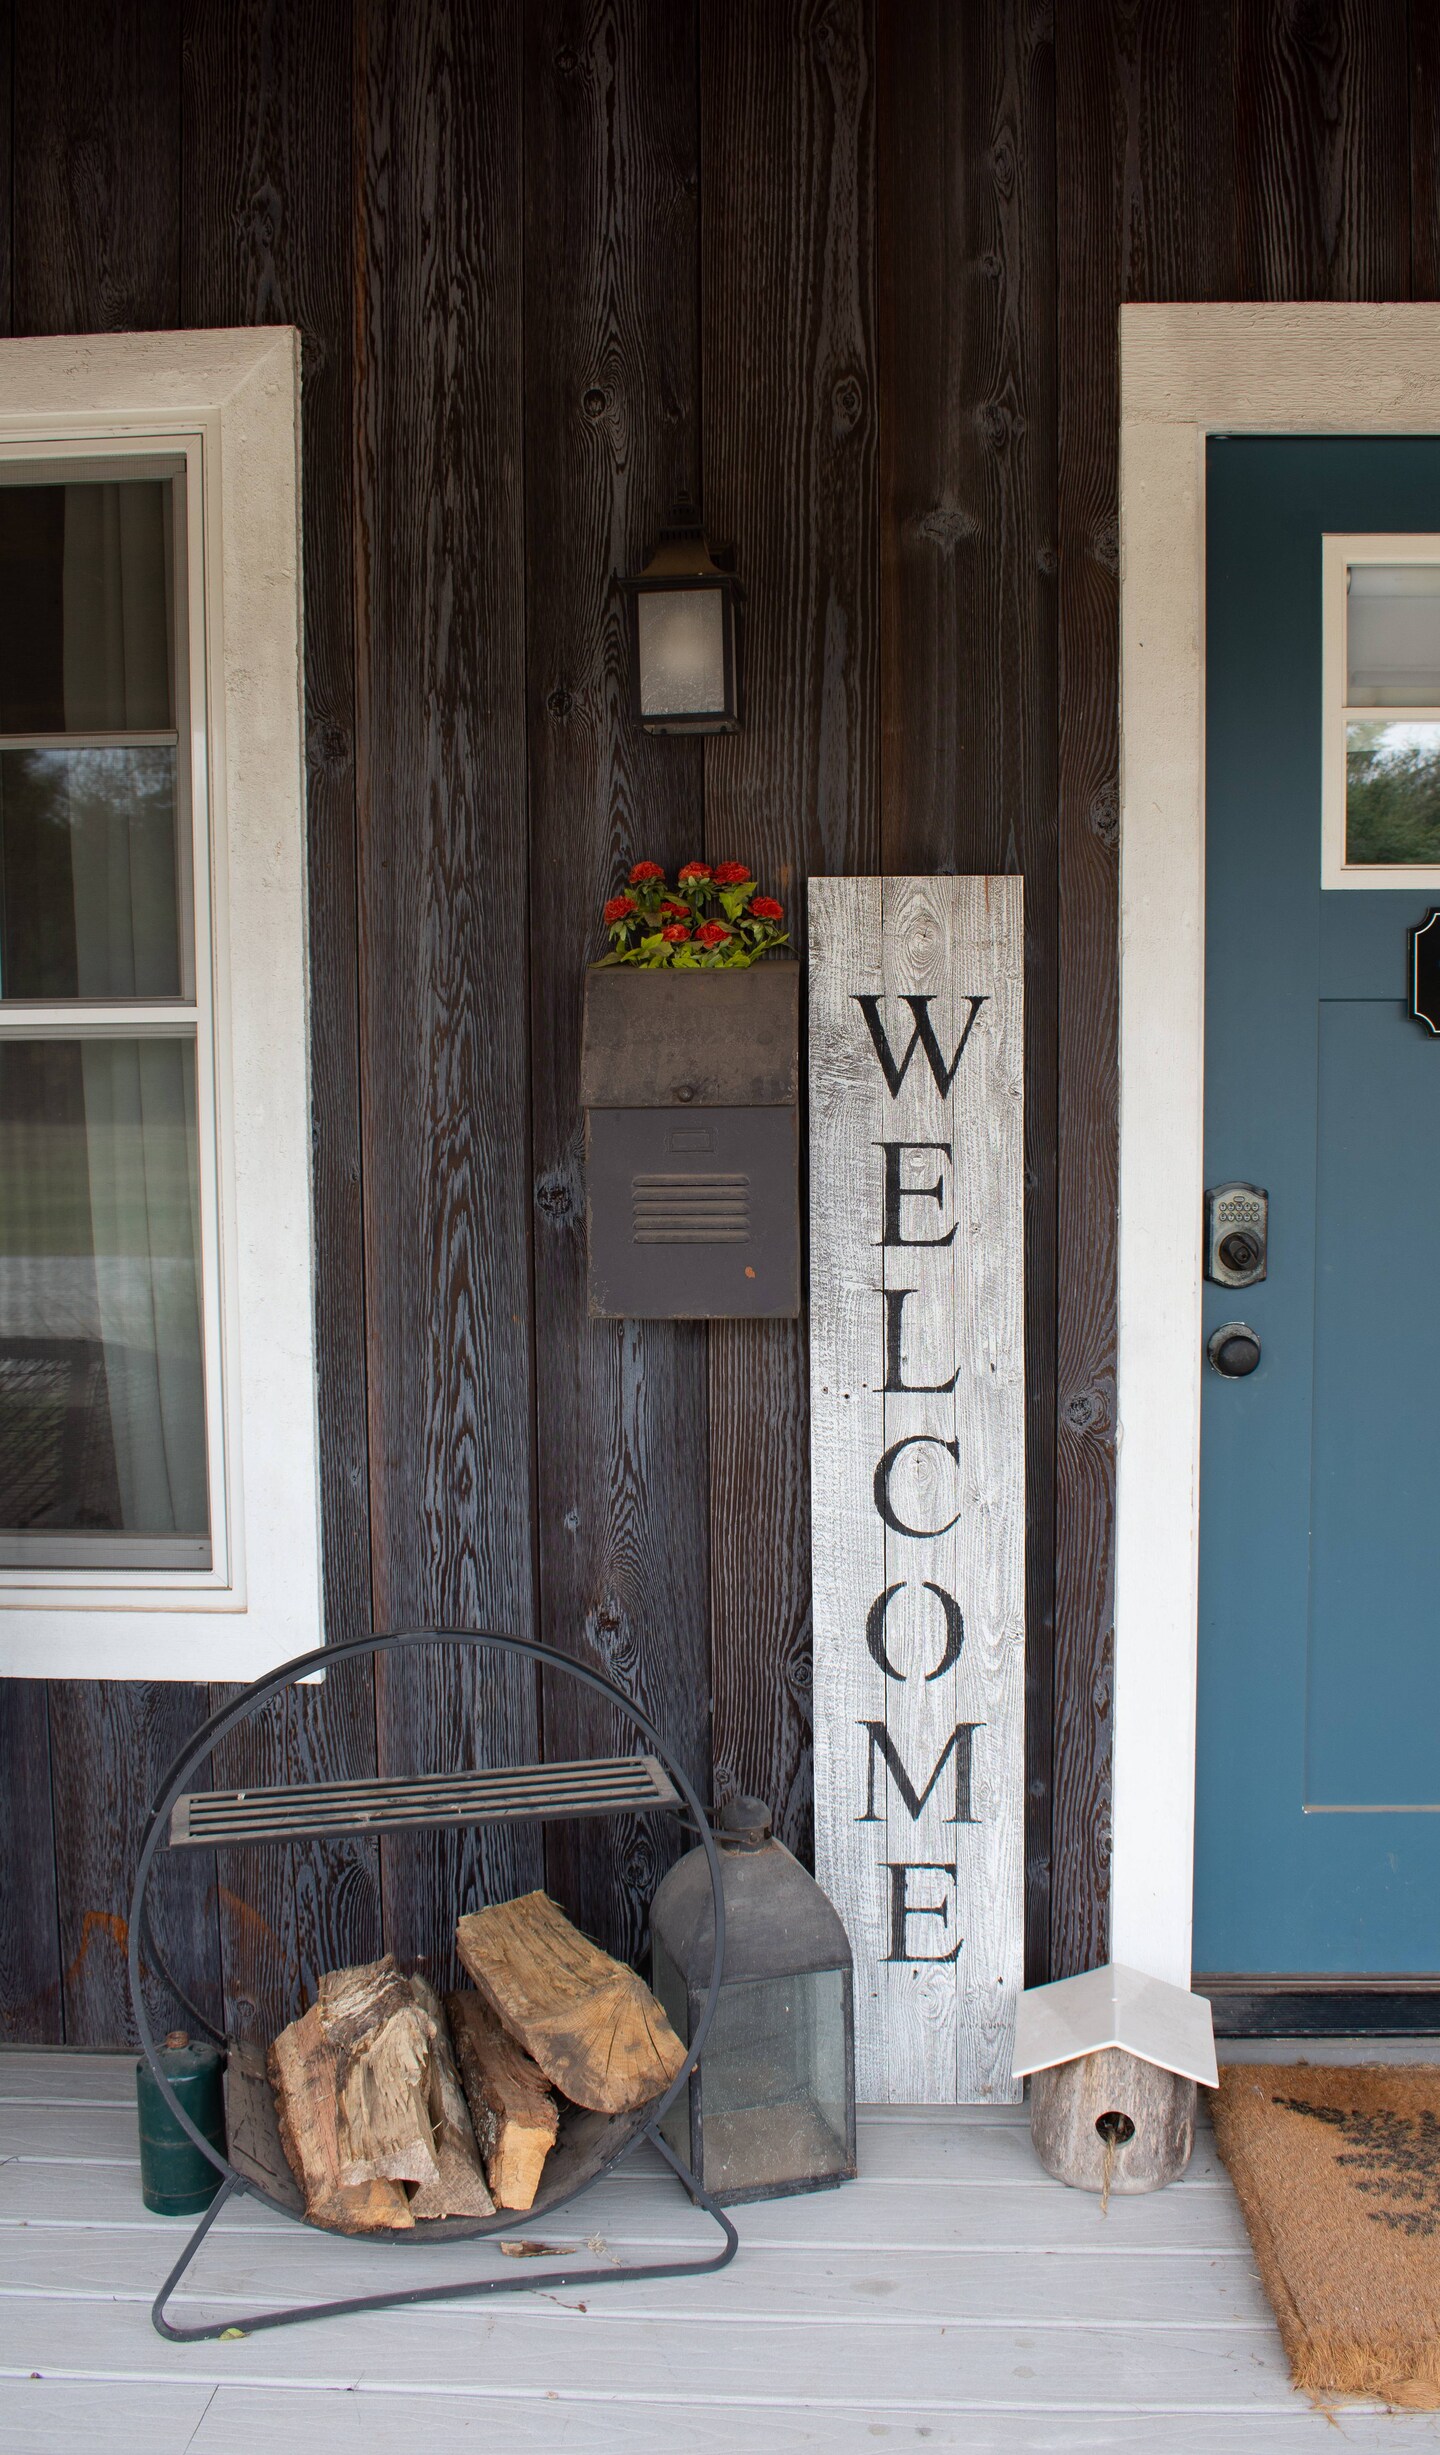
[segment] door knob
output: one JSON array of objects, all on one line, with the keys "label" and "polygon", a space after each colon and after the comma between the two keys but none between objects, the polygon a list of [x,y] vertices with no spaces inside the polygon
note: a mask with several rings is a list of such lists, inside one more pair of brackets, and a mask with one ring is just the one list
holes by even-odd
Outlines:
[{"label": "door knob", "polygon": [[1216,1329],[1207,1342],[1207,1355],[1212,1368],[1224,1378],[1243,1378],[1254,1372],[1261,1359],[1261,1345],[1257,1334],[1249,1325],[1239,1322],[1230,1322]]}]

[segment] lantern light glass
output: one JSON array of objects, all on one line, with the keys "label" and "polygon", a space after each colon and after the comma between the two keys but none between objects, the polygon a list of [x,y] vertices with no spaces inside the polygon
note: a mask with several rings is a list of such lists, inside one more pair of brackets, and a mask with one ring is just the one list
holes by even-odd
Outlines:
[{"label": "lantern light glass", "polygon": [[[714,2199],[732,2205],[823,2188],[854,2177],[853,1986],[850,1948],[842,1923],[818,1885],[770,1833],[768,1812],[758,1800],[731,1800],[716,1826],[726,1917],[724,1973],[717,2008],[696,2071],[661,2123],[664,2137]],[[708,1992],[713,1944],[713,1900],[706,1854],[696,1849],[668,1873],[652,1908],[652,1983],[671,2023],[686,2041],[694,2034]]]},{"label": "lantern light glass", "polygon": [[740,719],[739,605],[744,594],[736,577],[715,563],[694,506],[683,501],[676,506],[654,554],[638,576],[618,580],[629,606],[633,714],[651,732],[718,733],[738,730]]}]

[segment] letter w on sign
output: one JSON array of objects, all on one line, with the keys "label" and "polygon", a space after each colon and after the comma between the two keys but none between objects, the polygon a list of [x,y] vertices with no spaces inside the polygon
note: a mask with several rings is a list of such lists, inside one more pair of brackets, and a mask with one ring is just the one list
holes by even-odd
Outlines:
[{"label": "letter w on sign", "polygon": [[898,1097],[917,1049],[921,1047],[942,1097],[949,1094],[984,995],[972,995],[968,1000],[969,1009],[955,1052],[950,1061],[945,1061],[930,1018],[931,996],[905,995],[902,1000],[914,1017],[914,1029],[904,1056],[897,1062],[880,1015],[881,999],[873,993],[856,993],[856,1002],[861,1008],[892,1098]]},{"label": "letter w on sign", "polygon": [[937,2103],[1014,2101],[1009,2048],[1022,1974],[1024,1496],[1022,884],[1016,878],[812,879],[810,889],[811,1297],[817,1873],[845,1919],[856,1955],[857,2087],[869,2100]]}]

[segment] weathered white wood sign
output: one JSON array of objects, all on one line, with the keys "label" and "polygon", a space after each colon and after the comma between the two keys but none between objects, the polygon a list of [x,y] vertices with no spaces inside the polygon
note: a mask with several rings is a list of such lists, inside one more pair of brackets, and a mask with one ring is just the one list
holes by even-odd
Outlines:
[{"label": "weathered white wood sign", "polygon": [[857,2091],[870,2102],[1013,2102],[1009,2049],[1022,1978],[1024,1749],[1023,889],[1017,877],[810,880],[811,1298],[816,1873],[843,1916],[855,1951]]}]

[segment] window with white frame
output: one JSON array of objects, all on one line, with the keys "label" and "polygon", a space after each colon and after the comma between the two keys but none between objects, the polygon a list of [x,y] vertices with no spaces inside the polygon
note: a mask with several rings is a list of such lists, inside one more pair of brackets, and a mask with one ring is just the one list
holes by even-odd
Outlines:
[{"label": "window with white frame", "polygon": [[1327,888],[1440,887],[1440,535],[1327,535],[1323,549],[1325,726],[1322,884]]},{"label": "window with white frame", "polygon": [[322,1632],[311,1256],[300,653],[297,336],[275,331],[0,343],[0,1672],[203,1679],[247,1677],[318,1642]]},{"label": "window with white frame", "polygon": [[208,876],[204,791],[194,791],[186,700],[189,582],[184,460],[134,452],[97,461],[0,457],[0,1564],[31,1570],[213,1569],[212,1491],[223,1502],[223,1465],[206,1411],[216,1352],[213,1134],[201,1159],[200,1114],[213,1108],[212,1001],[197,979],[195,878]]}]

